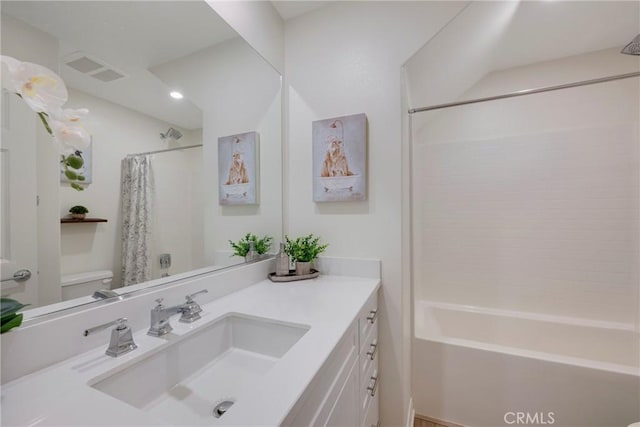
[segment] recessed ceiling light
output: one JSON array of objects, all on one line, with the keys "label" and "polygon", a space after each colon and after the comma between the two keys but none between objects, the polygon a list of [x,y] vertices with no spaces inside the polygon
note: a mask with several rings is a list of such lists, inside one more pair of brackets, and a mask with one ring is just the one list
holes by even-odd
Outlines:
[{"label": "recessed ceiling light", "polygon": [[183,94],[181,92],[175,91],[173,91],[169,94],[172,98],[177,99],[183,99]]}]

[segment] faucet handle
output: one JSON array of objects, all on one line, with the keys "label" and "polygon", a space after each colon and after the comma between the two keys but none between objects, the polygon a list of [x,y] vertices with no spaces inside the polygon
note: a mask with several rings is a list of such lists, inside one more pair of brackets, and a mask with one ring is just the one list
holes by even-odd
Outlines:
[{"label": "faucet handle", "polygon": [[105,353],[109,356],[116,357],[138,348],[133,339],[132,332],[127,323],[127,318],[118,318],[118,319],[85,330],[83,335],[87,336],[91,334],[105,329],[111,326],[116,326],[112,331],[109,345]]},{"label": "faucet handle", "polygon": [[201,290],[192,294],[188,295],[185,296],[186,300],[186,303],[193,303],[193,297],[204,293],[208,293],[208,290],[206,289],[202,289],[204,290]]},{"label": "faucet handle", "polygon": [[117,325],[116,330],[122,330],[128,328],[127,324],[128,318],[118,318],[118,319],[90,328],[86,329],[83,334],[85,336],[101,331],[113,325]]},{"label": "faucet handle", "polygon": [[157,304],[156,309],[160,309],[163,308],[162,302],[164,301],[164,298],[159,298],[155,299],[155,301]]},{"label": "faucet handle", "polygon": [[199,294],[208,293],[208,289],[204,289],[195,293],[185,296],[186,300],[182,314],[179,321],[185,323],[191,323],[201,318],[200,314],[202,311],[202,309],[198,303],[193,300],[193,296],[194,297]]}]

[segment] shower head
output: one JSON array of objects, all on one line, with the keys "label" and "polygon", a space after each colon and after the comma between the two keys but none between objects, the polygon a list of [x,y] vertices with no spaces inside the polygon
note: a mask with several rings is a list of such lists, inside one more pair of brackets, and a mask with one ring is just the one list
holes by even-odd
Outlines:
[{"label": "shower head", "polygon": [[623,54],[636,55],[640,55],[640,34],[639,34],[628,44],[621,50],[622,55]]},{"label": "shower head", "polygon": [[161,133],[160,135],[162,139],[166,139],[169,138],[175,140],[176,140],[180,139],[183,135],[181,132],[173,128],[169,128],[165,134]]}]

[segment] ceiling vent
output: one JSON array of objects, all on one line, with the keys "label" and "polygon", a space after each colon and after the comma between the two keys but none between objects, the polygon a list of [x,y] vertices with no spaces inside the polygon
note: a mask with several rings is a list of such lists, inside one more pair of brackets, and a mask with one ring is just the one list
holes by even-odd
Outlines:
[{"label": "ceiling vent", "polygon": [[116,80],[124,77],[125,76],[113,70],[109,69],[105,69],[105,70],[99,72],[95,74],[92,74],[91,76],[104,82],[108,82]]},{"label": "ceiling vent", "polygon": [[66,56],[62,59],[63,63],[72,68],[80,72],[103,82],[111,82],[126,77],[126,74],[116,71],[104,62],[88,56],[81,52],[77,52]]}]

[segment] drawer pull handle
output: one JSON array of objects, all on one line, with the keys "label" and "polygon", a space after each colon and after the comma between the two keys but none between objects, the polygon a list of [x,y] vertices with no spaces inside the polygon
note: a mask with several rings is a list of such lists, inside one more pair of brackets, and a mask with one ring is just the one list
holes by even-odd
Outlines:
[{"label": "drawer pull handle", "polygon": [[369,315],[368,317],[367,315],[367,319],[369,323],[374,324],[376,320],[377,316],[377,309],[373,310],[370,310]]},{"label": "drawer pull handle", "polygon": [[377,340],[374,340],[370,345],[371,350],[366,353],[370,360],[374,360],[378,349],[378,345]]},{"label": "drawer pull handle", "polygon": [[367,389],[370,393],[370,396],[373,397],[375,396],[377,389],[379,381],[379,379],[377,373],[375,375],[370,377],[374,382],[373,385],[368,386]]}]

